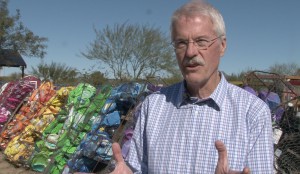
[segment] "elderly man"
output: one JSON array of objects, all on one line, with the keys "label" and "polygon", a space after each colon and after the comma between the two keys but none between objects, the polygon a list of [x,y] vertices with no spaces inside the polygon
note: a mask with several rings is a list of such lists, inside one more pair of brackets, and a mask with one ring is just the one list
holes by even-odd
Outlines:
[{"label": "elderly man", "polygon": [[215,173],[219,174],[228,173],[246,173],[269,174],[273,173],[273,151],[271,117],[269,108],[265,103],[254,95],[242,89],[227,82],[224,76],[218,69],[220,58],[224,55],[226,47],[226,38],[225,25],[221,14],[212,6],[201,1],[190,1],[173,13],[171,24],[172,43],[175,51],[178,64],[184,78],[182,82],[163,88],[160,92],[149,95],[142,104],[139,118],[136,124],[128,158],[126,162],[122,159],[119,144],[113,144],[114,156],[117,162],[115,170],[111,173],[152,173],[156,174],[179,173],[199,173],[208,174]]}]

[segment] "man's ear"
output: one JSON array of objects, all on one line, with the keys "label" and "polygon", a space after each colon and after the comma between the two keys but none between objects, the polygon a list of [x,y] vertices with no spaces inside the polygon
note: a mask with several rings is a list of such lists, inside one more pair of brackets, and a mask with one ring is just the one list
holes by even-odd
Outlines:
[{"label": "man's ear", "polygon": [[224,56],[226,50],[227,44],[226,36],[222,36],[222,40],[220,48],[220,57]]}]

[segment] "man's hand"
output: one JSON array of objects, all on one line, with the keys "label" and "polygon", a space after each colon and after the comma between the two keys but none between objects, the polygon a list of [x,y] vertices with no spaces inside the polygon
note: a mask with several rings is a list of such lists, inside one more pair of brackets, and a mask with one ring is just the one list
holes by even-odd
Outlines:
[{"label": "man's hand", "polygon": [[112,145],[113,155],[116,162],[116,166],[113,172],[109,173],[112,174],[132,174],[133,172],[131,170],[126,164],[123,158],[121,151],[120,145],[117,143],[113,143]]},{"label": "man's hand", "polygon": [[217,166],[215,172],[215,174],[250,174],[250,169],[247,167],[244,168],[242,172],[240,171],[236,171],[230,170],[230,168],[228,162],[227,151],[226,147],[222,141],[218,140],[215,142],[215,146],[218,151],[218,155],[219,155]]}]

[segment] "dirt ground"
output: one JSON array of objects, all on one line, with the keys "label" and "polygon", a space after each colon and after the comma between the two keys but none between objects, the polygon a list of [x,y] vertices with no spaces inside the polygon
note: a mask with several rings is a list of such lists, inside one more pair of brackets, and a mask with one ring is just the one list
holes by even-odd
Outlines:
[{"label": "dirt ground", "polygon": [[[16,167],[10,163],[6,160],[5,159],[3,154],[0,150],[0,174],[41,174],[43,173],[32,171],[33,170],[28,170],[22,167]],[[103,170],[96,173],[97,174],[108,174],[109,172],[109,170],[105,168],[103,168]]]},{"label": "dirt ground", "polygon": [[0,150],[0,174],[37,174],[38,172],[31,171],[21,167],[18,168],[13,165],[6,160],[5,160],[2,152]]}]

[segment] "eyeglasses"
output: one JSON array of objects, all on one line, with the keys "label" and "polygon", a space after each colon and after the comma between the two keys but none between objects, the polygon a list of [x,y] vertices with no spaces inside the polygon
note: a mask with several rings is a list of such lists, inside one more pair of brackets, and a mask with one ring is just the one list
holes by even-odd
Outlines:
[{"label": "eyeglasses", "polygon": [[223,36],[224,35],[221,35],[213,39],[209,40],[207,40],[199,38],[195,40],[191,41],[183,40],[176,40],[172,42],[172,44],[175,50],[185,51],[188,47],[189,43],[193,43],[195,47],[196,46],[199,50],[206,50],[219,38]]}]

